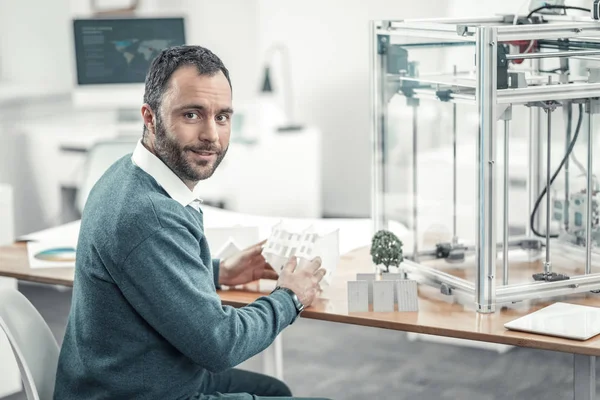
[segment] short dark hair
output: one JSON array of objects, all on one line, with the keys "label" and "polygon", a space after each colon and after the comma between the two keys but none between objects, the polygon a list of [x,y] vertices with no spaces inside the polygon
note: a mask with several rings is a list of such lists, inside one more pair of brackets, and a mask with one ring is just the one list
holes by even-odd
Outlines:
[{"label": "short dark hair", "polygon": [[[205,75],[212,76],[216,74],[220,71],[224,74],[231,88],[232,88],[229,72],[219,57],[209,50],[200,46],[194,46],[187,45],[172,47],[162,50],[152,61],[145,80],[145,91],[143,101],[148,104],[153,111],[158,114],[162,99],[167,87],[171,76],[177,69],[183,66],[195,66],[200,75]],[[144,134],[147,128],[144,125]]]}]

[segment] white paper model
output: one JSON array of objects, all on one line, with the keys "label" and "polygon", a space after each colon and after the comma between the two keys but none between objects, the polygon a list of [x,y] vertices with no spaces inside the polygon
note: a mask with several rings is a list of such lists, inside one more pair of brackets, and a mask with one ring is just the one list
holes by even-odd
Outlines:
[{"label": "white paper model", "polygon": [[[382,273],[382,280],[398,281],[403,279],[404,275],[403,273]],[[398,304],[398,294],[397,290],[394,290],[394,303]]]},{"label": "white paper model", "polygon": [[303,268],[313,259],[318,256],[322,258],[322,266],[327,272],[321,283],[322,288],[329,286],[334,272],[339,261],[339,231],[337,230],[324,235],[319,235],[312,226],[300,232],[295,232],[285,227],[282,222],[273,227],[271,234],[266,243],[262,254],[270,265],[279,273],[291,256],[296,256],[298,259],[298,268]]},{"label": "white paper model", "polygon": [[373,304],[373,281],[375,281],[377,275],[374,273],[358,273],[356,276],[356,280],[361,281],[367,281],[368,283],[368,303],[369,305]]},{"label": "white paper model", "polygon": [[369,303],[368,299],[369,291],[369,281],[348,281],[348,312],[369,312]]},{"label": "white paper model", "polygon": [[260,240],[258,227],[252,226],[233,226],[229,227],[205,228],[205,234],[208,242],[212,257],[223,259],[235,254],[239,251],[258,243]]},{"label": "white paper model", "polygon": [[233,239],[229,239],[213,256],[213,258],[224,259],[228,258],[234,255],[243,250],[243,247],[236,244],[236,243]]},{"label": "white paper model", "polygon": [[398,311],[403,312],[413,312],[418,311],[418,297],[417,282],[413,280],[399,280],[395,281],[396,289],[395,291],[397,296]]},{"label": "white paper model", "polygon": [[373,311],[378,312],[394,312],[394,299],[395,281],[373,281]]}]

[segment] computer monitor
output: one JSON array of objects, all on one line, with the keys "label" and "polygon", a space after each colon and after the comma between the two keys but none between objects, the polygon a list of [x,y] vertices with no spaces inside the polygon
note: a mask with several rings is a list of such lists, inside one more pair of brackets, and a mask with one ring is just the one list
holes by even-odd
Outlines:
[{"label": "computer monitor", "polygon": [[73,21],[76,70],[76,85],[73,92],[73,103],[78,108],[87,108],[117,110],[138,109],[143,104],[144,81],[151,62],[156,55],[164,48],[185,44],[184,17],[163,17],[161,18],[107,18],[77,19]]}]

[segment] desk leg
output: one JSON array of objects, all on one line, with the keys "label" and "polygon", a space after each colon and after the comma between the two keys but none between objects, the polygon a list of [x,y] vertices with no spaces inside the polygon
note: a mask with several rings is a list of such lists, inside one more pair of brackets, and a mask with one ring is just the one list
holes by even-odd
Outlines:
[{"label": "desk leg", "polygon": [[271,346],[262,352],[263,372],[264,374],[275,377],[280,380],[283,380],[283,363],[282,340],[282,336],[280,333],[277,337]]},{"label": "desk leg", "polygon": [[574,400],[596,400],[596,357],[584,355],[574,354],[573,375],[573,380],[574,384],[573,388],[574,396]]}]

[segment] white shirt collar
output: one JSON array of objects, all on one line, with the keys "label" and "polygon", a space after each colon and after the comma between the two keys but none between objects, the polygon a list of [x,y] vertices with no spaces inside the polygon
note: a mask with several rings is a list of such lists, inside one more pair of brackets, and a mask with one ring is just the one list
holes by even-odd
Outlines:
[{"label": "white shirt collar", "polygon": [[170,197],[178,202],[184,207],[189,205],[196,200],[202,201],[198,196],[198,184],[192,192],[179,177],[166,165],[157,157],[147,149],[143,145],[141,140],[139,140],[131,158],[133,163],[154,178],[159,185],[167,192]]}]

